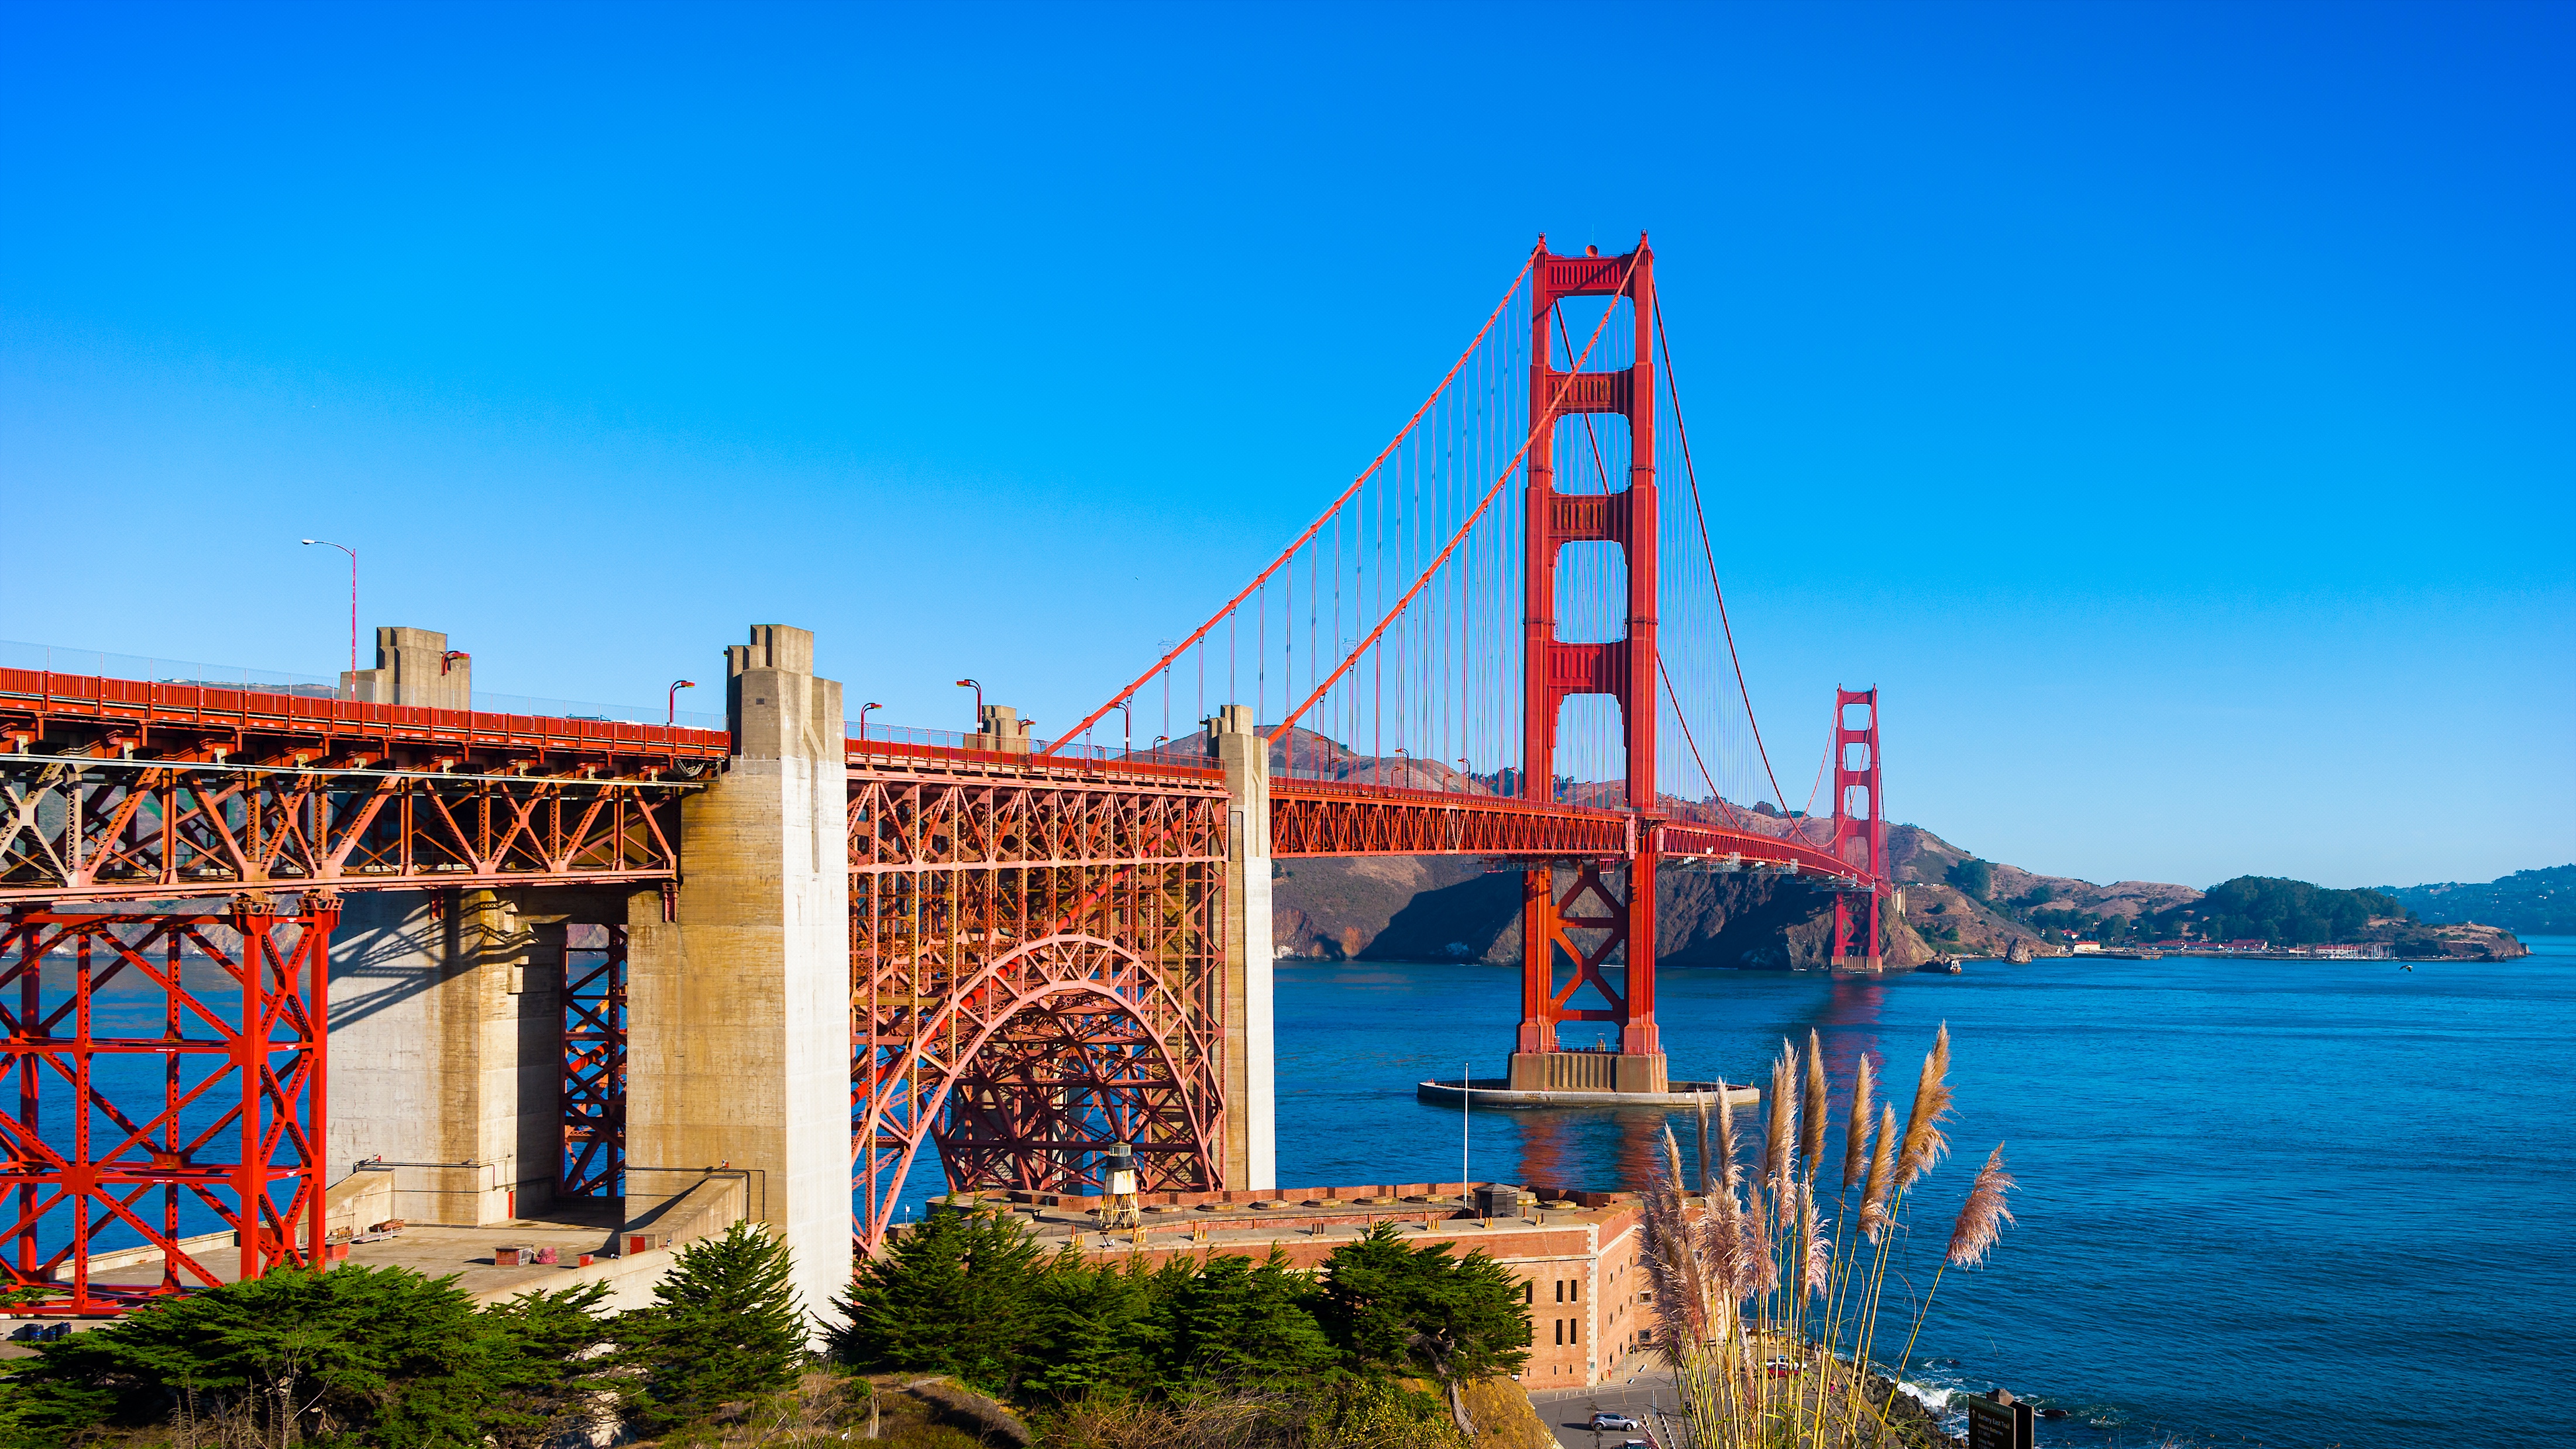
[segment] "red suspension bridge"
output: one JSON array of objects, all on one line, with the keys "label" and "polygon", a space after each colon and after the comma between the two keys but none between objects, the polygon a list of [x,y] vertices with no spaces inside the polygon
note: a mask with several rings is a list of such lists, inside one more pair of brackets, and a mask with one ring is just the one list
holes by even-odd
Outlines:
[{"label": "red suspension bridge", "polygon": [[[1095,1191],[1108,1144],[1132,1142],[1147,1189],[1269,1188],[1268,879],[1279,857],[1450,854],[1522,875],[1524,964],[1513,1083],[1664,1091],[1654,988],[1656,875],[1702,869],[1792,872],[1833,892],[1836,962],[1879,955],[1885,875],[1875,690],[1839,693],[1809,809],[1791,812],[1754,718],[1718,580],[1710,496],[1696,473],[1656,292],[1645,243],[1623,256],[1532,254],[1424,402],[1303,533],[1167,654],[1051,741],[996,705],[967,736],[842,723],[838,686],[811,676],[811,636],[765,626],[730,653],[727,730],[432,707],[359,683],[301,692],[0,668],[0,1024],[15,1101],[0,1102],[0,1283],[54,1293],[45,1311],[88,1314],[316,1255],[348,1157],[415,1129],[333,1041],[400,1005],[334,1006],[334,983],[365,983],[343,916],[397,923],[369,938],[466,960],[465,934],[492,925],[480,961],[554,972],[556,1078],[543,1173],[512,1177],[508,1197],[644,1197],[640,1176],[703,1160],[766,1172],[762,1213],[793,1236],[829,1214],[874,1251],[926,1143],[954,1188]],[[846,1101],[812,1068],[846,1001]],[[158,1255],[159,1280],[103,1282],[92,1268],[124,1248]],[[1566,1052],[1564,1022],[1603,1023],[1614,1052]],[[812,1160],[826,1140],[849,1152],[847,1186]]]}]

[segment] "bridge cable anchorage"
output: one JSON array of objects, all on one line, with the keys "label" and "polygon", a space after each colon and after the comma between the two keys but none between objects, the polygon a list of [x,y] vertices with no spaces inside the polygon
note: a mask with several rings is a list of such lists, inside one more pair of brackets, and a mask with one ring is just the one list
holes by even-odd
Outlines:
[{"label": "bridge cable anchorage", "polygon": [[1079,736],[1163,671],[1211,631],[1220,620],[1230,620],[1241,604],[1263,586],[1306,545],[1381,468],[1433,408],[1485,340],[1535,266],[1534,254],[1514,277],[1486,321],[1432,391],[1390,441],[1297,539],[1217,612],[1125,688],[1037,754],[1040,759],[1053,754],[1062,744]]}]

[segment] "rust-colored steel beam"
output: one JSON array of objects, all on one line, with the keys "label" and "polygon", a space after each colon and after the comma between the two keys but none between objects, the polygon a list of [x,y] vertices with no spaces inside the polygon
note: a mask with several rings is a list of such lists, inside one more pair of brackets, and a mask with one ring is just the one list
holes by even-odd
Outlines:
[{"label": "rust-colored steel beam", "polygon": [[676,879],[680,786],[650,782],[175,762],[0,754],[0,903],[177,899],[272,889],[403,889],[561,885]]},{"label": "rust-colored steel beam", "polygon": [[849,772],[853,1026],[852,1112],[856,1233],[863,1253],[879,1248],[923,1144],[935,1143],[951,1188],[1097,1192],[1102,1149],[1131,1141],[1146,1185],[1158,1191],[1220,1188],[1225,1134],[1221,928],[1228,797],[1212,777],[1184,771],[1158,781],[1080,777],[1072,770],[990,768],[1008,761],[928,761],[914,769],[880,755]]},{"label": "rust-colored steel beam", "polygon": [[[325,897],[282,911],[251,895],[220,915],[131,915],[11,910],[0,917],[0,1078],[17,1090],[0,1105],[0,1234],[0,1286],[50,1294],[20,1313],[94,1315],[119,1313],[143,1301],[311,1260],[324,1239],[328,943],[338,908]],[[132,1270],[102,1281],[110,1251]],[[236,1243],[214,1250],[204,1240],[229,1229]],[[214,1266],[218,1253],[233,1259],[229,1276]]]},{"label": "rust-colored steel beam", "polygon": [[270,889],[360,890],[563,885],[676,879],[679,795],[728,756],[724,732],[382,705],[244,690],[0,669],[0,903],[174,899]]},{"label": "rust-colored steel beam", "polygon": [[1702,823],[1667,821],[1655,826],[1658,853],[1678,859],[1724,860],[1731,863],[1777,869],[1790,869],[1802,874],[1861,881],[1863,872],[1825,849],[1798,841]]},{"label": "rust-colored steel beam", "polygon": [[1625,856],[1635,848],[1635,817],[1627,812],[1532,802],[1510,797],[1415,791],[1274,777],[1271,785],[1272,851],[1277,857],[1450,854],[1551,857]]}]

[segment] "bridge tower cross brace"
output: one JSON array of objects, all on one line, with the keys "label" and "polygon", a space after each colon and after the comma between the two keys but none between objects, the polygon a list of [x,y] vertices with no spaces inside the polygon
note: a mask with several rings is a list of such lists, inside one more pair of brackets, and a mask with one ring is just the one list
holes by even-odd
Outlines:
[{"label": "bridge tower cross brace", "polygon": [[[1832,965],[1839,968],[1851,964],[1853,955],[1863,956],[1866,969],[1879,970],[1882,952],[1881,897],[1885,889],[1885,823],[1881,806],[1881,773],[1876,688],[1857,691],[1838,690],[1833,727],[1834,815],[1830,851],[1837,859],[1861,868],[1867,884],[1864,949],[1854,952],[1855,929],[1865,923],[1856,918],[1855,891],[1838,892],[1835,897]],[[1850,723],[1853,708],[1866,711],[1861,725]]]},{"label": "bridge tower cross brace", "polygon": [[[1636,250],[1624,256],[1554,256],[1541,238],[1532,272],[1531,441],[1527,450],[1523,797],[1544,802],[1553,795],[1559,708],[1573,694],[1606,694],[1620,704],[1626,747],[1626,802],[1639,816],[1616,892],[1599,860],[1576,862],[1571,886],[1560,896],[1555,862],[1524,873],[1524,998],[1510,1076],[1515,1089],[1577,1088],[1662,1092],[1667,1074],[1654,1011],[1655,873],[1658,578],[1653,353],[1655,295],[1651,251],[1642,235]],[[1595,540],[1619,544],[1627,563],[1626,636],[1616,641],[1578,644],[1557,638],[1556,571],[1565,545]],[[1554,443],[1560,420],[1582,412],[1624,417],[1631,436],[1628,487],[1605,495],[1560,494],[1554,486]],[[1631,301],[1634,341],[1631,367],[1569,374],[1554,370],[1551,339],[1560,300],[1621,295]],[[1618,1026],[1618,1055],[1608,1061],[1562,1053],[1556,1025],[1565,1020],[1604,1021]],[[1616,950],[1628,964],[1623,990],[1614,990],[1600,971]],[[1572,995],[1588,982],[1610,1007],[1569,1008]],[[1571,959],[1575,978],[1558,989],[1558,954]],[[1568,927],[1602,932],[1587,949],[1567,934]]]}]

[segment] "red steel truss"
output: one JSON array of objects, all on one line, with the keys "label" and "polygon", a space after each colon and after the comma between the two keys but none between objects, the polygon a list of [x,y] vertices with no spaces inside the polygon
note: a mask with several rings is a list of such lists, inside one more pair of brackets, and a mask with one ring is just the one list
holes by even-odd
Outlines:
[{"label": "red steel truss", "polygon": [[[1857,953],[1875,963],[1882,953],[1880,898],[1885,885],[1885,825],[1881,808],[1881,780],[1875,687],[1861,691],[1837,691],[1833,731],[1834,814],[1829,853],[1849,871],[1857,873],[1865,891],[1840,893],[1835,897],[1833,964],[1842,966],[1854,953],[1854,895],[1866,896],[1866,948]],[[1863,711],[1862,724],[1851,724],[1852,710]]]},{"label": "red steel truss", "polygon": [[562,1101],[563,1146],[555,1192],[558,1197],[623,1197],[627,1093],[627,926],[570,926],[582,939],[565,947]]},{"label": "red steel truss", "polygon": [[678,796],[730,749],[725,733],[397,706],[0,668],[0,904],[216,897],[264,889],[408,889],[676,880]]},{"label": "red steel truss", "polygon": [[1830,878],[1858,880],[1857,869],[1823,848],[1795,839],[1787,839],[1696,822],[1666,821],[1655,828],[1656,849],[1659,855],[1719,861],[1731,865],[1779,870]]},{"label": "red steel truss", "polygon": [[1114,1141],[1133,1141],[1143,1182],[1159,1191],[1221,1187],[1224,1133],[1220,927],[1229,798],[1214,780],[1128,781],[1049,774],[1019,776],[888,766],[850,770],[854,1083],[852,1097],[856,1222],[862,1252],[876,1251],[922,1144],[936,1143],[952,1189],[1098,1190],[1099,1153]]},{"label": "red steel truss", "polygon": [[[1556,1050],[1555,1023],[1571,1020],[1625,1023],[1630,1020],[1626,998],[1602,975],[1602,967],[1628,944],[1629,916],[1624,902],[1611,890],[1598,861],[1577,864],[1571,883],[1562,895],[1554,893],[1555,867],[1533,867],[1524,872],[1524,918],[1543,921],[1548,949],[1561,952],[1575,965],[1572,978],[1560,989],[1552,980],[1524,974],[1523,1041],[1545,1041],[1546,1046],[1521,1046],[1522,1051]],[[1588,985],[1610,1004],[1605,1008],[1573,1008],[1568,1005],[1578,990]]]},{"label": "red steel truss", "polygon": [[1271,781],[1272,852],[1276,856],[1467,854],[1473,855],[1624,856],[1635,844],[1634,817],[1625,812],[1529,802],[1502,796],[1485,797],[1332,783],[1277,777]]},{"label": "red steel truss", "polygon": [[677,824],[680,786],[505,776],[188,764],[34,756],[0,756],[0,902],[131,901],[286,888],[435,889],[676,879]]},{"label": "red steel truss", "polygon": [[0,1119],[0,1189],[15,1189],[0,1284],[55,1293],[29,1312],[66,1315],[118,1313],[140,1301],[304,1261],[324,1230],[319,1144],[326,1137],[327,957],[337,907],[325,897],[279,913],[251,896],[225,914],[74,914],[22,908],[0,915],[0,1062],[17,1085],[16,1100]]},{"label": "red steel truss", "polygon": [[[1642,238],[1635,252],[1617,257],[1553,255],[1541,243],[1532,266],[1530,419],[1525,506],[1523,791],[1532,802],[1548,802],[1554,789],[1559,707],[1572,694],[1607,694],[1618,701],[1623,716],[1627,765],[1626,800],[1648,830],[1628,842],[1621,899],[1596,875],[1583,887],[1626,918],[1618,943],[1627,965],[1628,992],[1608,1001],[1619,1025],[1619,1051],[1628,1056],[1661,1057],[1660,1037],[1654,1014],[1656,816],[1658,509],[1655,454],[1654,287],[1651,251]],[[1589,541],[1616,543],[1625,554],[1628,588],[1625,638],[1607,643],[1572,643],[1557,638],[1557,568],[1565,545]],[[1531,1004],[1562,1000],[1555,985],[1559,952],[1567,945],[1555,919],[1563,903],[1553,895],[1553,870],[1532,870],[1524,894],[1524,1017],[1517,1032],[1516,1054],[1558,1051],[1554,1023],[1563,1013],[1531,1012]],[[1557,303],[1570,298],[1625,296],[1631,302],[1634,364],[1622,370],[1562,373],[1551,366]],[[1554,441],[1559,422],[1569,416],[1595,413],[1621,416],[1629,425],[1627,488],[1600,495],[1561,494],[1554,486]],[[1575,951],[1576,985],[1599,979],[1596,968]]]}]

